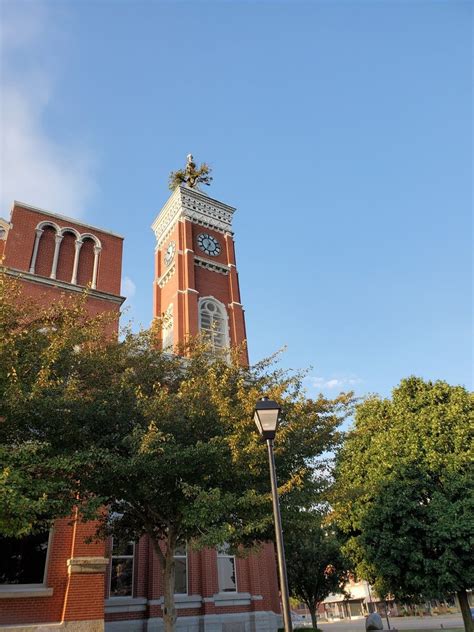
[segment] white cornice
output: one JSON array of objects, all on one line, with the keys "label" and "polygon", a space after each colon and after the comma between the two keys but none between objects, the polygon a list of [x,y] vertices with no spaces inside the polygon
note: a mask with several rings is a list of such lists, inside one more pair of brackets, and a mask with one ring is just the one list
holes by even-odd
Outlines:
[{"label": "white cornice", "polygon": [[185,186],[179,186],[174,191],[163,207],[152,225],[157,241],[157,249],[169,235],[179,219],[187,219],[206,228],[211,228],[220,232],[232,234],[232,216],[236,209],[195,190]]},{"label": "white cornice", "polygon": [[229,274],[229,266],[221,264],[216,262],[212,262],[208,260],[195,255],[194,260],[194,264],[200,267],[202,267],[222,274],[227,275]]}]

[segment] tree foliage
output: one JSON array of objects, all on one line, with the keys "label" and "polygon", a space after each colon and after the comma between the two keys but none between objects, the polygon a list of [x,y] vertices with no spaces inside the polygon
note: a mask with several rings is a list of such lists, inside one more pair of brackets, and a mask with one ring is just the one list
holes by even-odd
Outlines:
[{"label": "tree foliage", "polygon": [[300,512],[295,514],[293,520],[288,523],[285,532],[285,546],[289,587],[291,595],[304,603],[308,608],[311,615],[313,628],[317,628],[317,609],[320,603],[331,593],[344,593],[344,585],[348,578],[348,562],[341,550],[341,544],[334,531],[323,527],[320,513],[311,512]]},{"label": "tree foliage", "polygon": [[148,535],[161,562],[165,582],[165,626],[171,631],[177,618],[174,603],[174,555],[177,544],[185,539],[193,548],[228,543],[236,552],[272,537],[272,516],[266,452],[257,435],[252,417],[254,404],[264,393],[281,403],[285,411],[275,450],[283,511],[303,505],[318,492],[325,469],[324,455],[340,442],[339,426],[351,407],[351,395],[342,395],[334,400],[305,398],[300,377],[277,368],[271,358],[249,368],[240,364],[241,349],[217,356],[204,341],[192,340],[170,354],[159,350],[156,327],[136,334],[128,332],[119,340],[101,335],[101,322],[87,318],[84,304],[65,304],[43,309],[23,302],[18,312],[17,297],[10,298],[4,282],[0,355],[1,373],[0,444],[4,446],[0,472],[6,493],[0,495],[0,528],[4,535],[22,535],[49,524],[55,517],[68,515],[76,505],[83,519],[98,519],[98,538],[109,535],[130,541]]},{"label": "tree foliage", "polygon": [[209,187],[213,179],[211,175],[212,169],[207,163],[202,163],[198,168],[193,161],[191,155],[189,155],[187,164],[185,168],[171,172],[169,178],[169,189],[173,191],[178,186],[184,184],[191,188],[198,188],[201,183]]},{"label": "tree foliage", "polygon": [[398,597],[412,600],[441,596],[456,592],[461,602],[466,628],[473,625],[467,619],[465,590],[474,586],[474,474],[472,466],[473,424],[473,395],[461,386],[451,386],[444,382],[427,382],[412,376],[402,382],[393,392],[392,399],[369,398],[357,407],[355,425],[339,454],[333,497],[336,521],[348,536],[347,549],[356,563],[358,574],[372,582],[381,596],[391,592]]}]

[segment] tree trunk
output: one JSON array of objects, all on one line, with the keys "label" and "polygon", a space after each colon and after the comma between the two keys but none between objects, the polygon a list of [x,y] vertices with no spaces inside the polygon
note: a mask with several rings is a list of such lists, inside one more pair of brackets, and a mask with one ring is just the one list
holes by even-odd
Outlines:
[{"label": "tree trunk", "polygon": [[309,609],[312,623],[312,627],[317,630],[317,617],[316,610],[317,606],[314,604],[310,604],[312,605],[307,604]]},{"label": "tree trunk", "polygon": [[466,632],[474,632],[474,623],[472,619],[471,613],[466,590],[464,589],[456,593],[459,601],[463,620],[464,626]]},{"label": "tree trunk", "polygon": [[160,547],[160,542],[152,539],[154,548],[161,562],[163,583],[163,595],[164,603],[162,608],[163,614],[164,632],[175,632],[177,613],[175,603],[175,563],[176,539],[172,534],[168,534],[165,544],[165,552]]}]

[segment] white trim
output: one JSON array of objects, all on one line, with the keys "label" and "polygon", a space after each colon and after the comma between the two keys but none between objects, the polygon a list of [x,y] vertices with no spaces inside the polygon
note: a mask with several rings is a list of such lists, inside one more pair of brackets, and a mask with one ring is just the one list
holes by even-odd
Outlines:
[{"label": "white trim", "polygon": [[[113,538],[112,536],[110,547],[110,557],[109,568],[110,570],[109,575],[107,595],[107,599],[111,600],[127,598],[128,599],[133,598],[135,585],[135,557],[136,547],[135,542],[128,542],[133,545],[133,550],[132,555],[113,555]],[[132,578],[131,595],[119,595],[115,596],[110,594],[111,592],[112,575],[113,561],[115,559],[132,559]]]},{"label": "white trim", "polygon": [[231,227],[233,214],[236,209],[195,190],[185,186],[178,186],[172,193],[159,213],[151,227],[155,234],[157,242],[157,249],[165,241],[178,221],[188,220],[192,222],[225,234],[232,234]]},{"label": "white trim", "polygon": [[74,237],[75,235],[76,239],[80,239],[80,233],[75,229],[71,227],[65,226],[67,227],[64,227],[59,230],[59,234],[63,235],[63,236],[68,232],[74,234]]},{"label": "white trim", "polygon": [[177,290],[177,293],[181,294],[192,293],[198,294],[200,293],[196,290],[192,288],[188,288],[184,290]]},{"label": "white trim", "polygon": [[185,553],[183,556],[182,554],[178,555],[177,556],[175,552],[174,558],[176,561],[176,558],[180,559],[185,558],[186,566],[186,592],[184,593],[174,593],[176,599],[177,596],[188,596],[189,587],[188,560],[188,555],[187,542],[185,545]]},{"label": "white trim", "polygon": [[229,270],[228,266],[214,261],[210,261],[196,255],[194,257],[194,264],[200,267],[206,268],[221,274],[227,275],[229,274]]},{"label": "white trim", "polygon": [[[216,602],[220,601],[222,606],[245,605],[250,605],[250,594],[246,593],[238,593],[237,572],[236,556],[227,554],[228,553],[217,551],[217,572],[219,589],[219,593],[214,595],[214,601]],[[235,590],[221,590],[219,571],[219,563],[218,565],[219,558],[233,559],[234,577]],[[234,603],[239,601],[241,603]],[[243,600],[245,604],[242,603]]]},{"label": "white trim", "polygon": [[54,525],[49,529],[47,549],[42,582],[31,584],[0,584],[0,598],[2,598],[40,596],[51,596],[53,593],[53,588],[47,587],[47,577],[51,553],[54,530]]},{"label": "white trim", "polygon": [[202,326],[202,315],[201,315],[203,303],[209,301],[214,303],[223,319],[224,325],[223,329],[224,343],[222,347],[218,345],[217,349],[224,349],[228,348],[230,344],[229,325],[229,319],[227,310],[224,304],[212,296],[206,296],[204,297],[200,297],[198,301],[198,324],[199,332],[203,331]]},{"label": "white trim", "polygon": [[59,258],[59,254],[60,248],[64,235],[57,233],[55,236],[55,245],[53,257],[52,267],[50,275],[50,279],[56,279],[57,267]]}]

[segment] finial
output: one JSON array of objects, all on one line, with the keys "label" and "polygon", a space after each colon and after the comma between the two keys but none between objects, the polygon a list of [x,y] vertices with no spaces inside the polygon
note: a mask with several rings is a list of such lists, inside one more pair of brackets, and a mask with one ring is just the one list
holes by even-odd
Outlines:
[{"label": "finial", "polygon": [[192,154],[188,154],[186,158],[186,167],[184,168],[170,173],[169,180],[169,187],[172,191],[178,186],[182,185],[199,190],[199,184],[204,184],[209,186],[213,178],[210,174],[212,170],[206,163],[202,163],[198,169],[196,168],[196,164],[194,163]]}]

